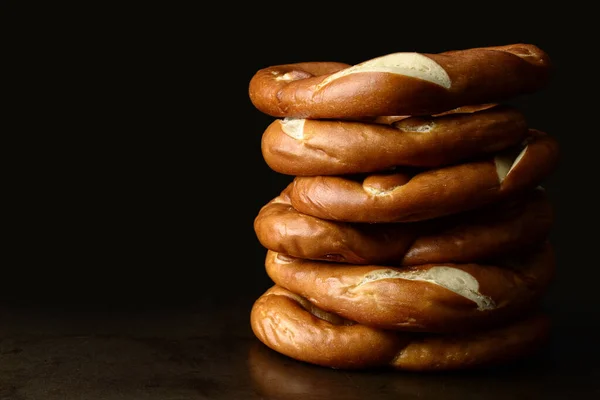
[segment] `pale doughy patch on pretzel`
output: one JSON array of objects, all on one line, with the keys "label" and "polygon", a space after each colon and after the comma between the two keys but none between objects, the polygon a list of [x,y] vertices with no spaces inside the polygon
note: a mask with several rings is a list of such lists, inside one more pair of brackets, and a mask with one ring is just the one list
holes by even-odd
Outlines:
[{"label": "pale doughy patch on pretzel", "polygon": [[304,131],[305,119],[284,118],[283,120],[280,120],[281,130],[287,135],[295,139],[300,140],[304,138]]},{"label": "pale doughy patch on pretzel", "polygon": [[393,126],[397,129],[402,132],[415,132],[422,133],[431,132],[435,126],[436,125],[434,121],[428,121],[424,123],[415,126],[411,126],[407,127],[397,123],[401,121],[397,121]]},{"label": "pale doughy patch on pretzel", "polygon": [[315,88],[319,90],[333,81],[345,76],[356,73],[369,72],[384,72],[407,76],[427,81],[445,88],[449,89],[452,83],[450,78],[445,69],[432,59],[419,53],[411,52],[403,52],[399,53],[395,53],[373,59],[342,70],[327,77]]},{"label": "pale doughy patch on pretzel", "polygon": [[459,269],[446,266],[435,266],[426,270],[400,272],[396,270],[388,269],[382,269],[373,271],[366,275],[364,277],[357,287],[377,281],[387,279],[401,279],[428,282],[445,288],[476,303],[479,311],[490,310],[496,308],[495,302],[489,297],[484,295],[479,292],[479,283],[475,277],[468,273]]},{"label": "pale doughy patch on pretzel", "polygon": [[273,74],[276,75],[274,79],[277,81],[290,81],[294,80],[292,76],[288,73],[289,74],[284,74],[280,75],[276,73]]},{"label": "pale doughy patch on pretzel", "polygon": [[403,185],[401,185],[395,186],[384,190],[382,189],[376,188],[371,186],[363,185],[363,189],[368,193],[371,195],[376,196],[386,196],[391,195],[394,191],[394,190],[398,188]]},{"label": "pale doughy patch on pretzel", "polygon": [[508,175],[521,160],[524,156],[526,152],[528,147],[526,145],[516,157],[509,155],[497,155],[494,159],[499,180],[502,183]]}]

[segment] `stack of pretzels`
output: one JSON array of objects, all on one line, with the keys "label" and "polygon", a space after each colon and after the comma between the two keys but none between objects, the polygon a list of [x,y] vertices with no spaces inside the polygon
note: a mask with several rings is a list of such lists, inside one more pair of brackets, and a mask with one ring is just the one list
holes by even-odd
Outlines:
[{"label": "stack of pretzels", "polygon": [[301,361],[334,368],[358,369],[384,367],[408,370],[449,370],[493,365],[524,357],[539,348],[549,334],[549,319],[540,311],[542,298],[554,275],[554,256],[547,239],[553,222],[552,208],[541,185],[558,163],[558,144],[553,137],[528,125],[525,115],[508,101],[539,90],[549,84],[551,64],[547,54],[532,44],[517,44],[428,54],[408,52],[390,54],[353,65],[329,62],[311,62],[274,66],[259,70],[250,81],[249,96],[257,110],[276,118],[262,136],[262,154],[271,170],[294,177],[292,183],[259,211],[254,224],[256,235],[267,251],[266,270],[274,285],[253,304],[250,323],[257,338],[273,350]]}]

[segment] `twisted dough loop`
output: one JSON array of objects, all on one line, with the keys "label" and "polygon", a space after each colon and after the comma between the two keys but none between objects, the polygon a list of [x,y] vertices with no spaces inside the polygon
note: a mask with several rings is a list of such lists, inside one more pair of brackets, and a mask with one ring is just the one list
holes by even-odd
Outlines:
[{"label": "twisted dough loop", "polygon": [[354,174],[386,170],[398,166],[435,167],[452,164],[465,159],[497,152],[524,140],[528,132],[527,123],[523,114],[515,108],[504,106],[486,107],[476,111],[469,109],[432,117],[407,117],[388,125],[372,123],[343,121],[291,119],[275,120],[263,133],[261,145],[264,159],[271,169],[280,173],[301,176]]},{"label": "twisted dough loop", "polygon": [[290,205],[289,187],[277,197],[261,208],[254,222],[255,233],[261,244],[268,249],[299,258],[361,264],[387,264],[408,266],[413,265],[444,262],[465,263],[483,260],[517,251],[544,240],[551,228],[553,217],[552,207],[543,190],[537,189],[526,193],[523,198],[444,218],[407,224],[399,223],[373,224],[348,223],[325,220],[300,213]]},{"label": "twisted dough loop", "polygon": [[536,305],[554,277],[554,255],[549,245],[545,244],[518,258],[493,265],[469,264],[429,264],[400,268],[374,265],[362,266],[297,259],[268,250],[265,264],[267,273],[275,284],[301,296],[323,309],[359,323],[384,329],[427,332],[446,332],[463,331],[500,324]]},{"label": "twisted dough loop", "polygon": [[535,187],[554,169],[558,161],[558,145],[555,139],[542,132],[530,129],[530,135],[525,147],[506,156],[498,155],[492,159],[471,162],[420,172],[413,176],[404,173],[376,174],[370,175],[361,182],[344,176],[295,177],[290,192],[291,205],[300,212],[323,219],[351,222],[379,223],[384,222],[406,222],[426,220],[469,210],[506,199]]},{"label": "twisted dough loop", "polygon": [[316,307],[301,297],[280,287],[273,286],[254,303],[251,313],[251,327],[258,339],[273,350],[298,360],[327,367],[347,369],[359,369],[385,366],[403,370],[427,371],[464,369],[505,362],[532,353],[547,339],[549,323],[546,317],[539,315],[513,323],[504,327],[455,336],[421,336],[378,329],[344,320],[334,315],[321,311],[316,315]]},{"label": "twisted dough loop", "polygon": [[542,88],[548,83],[551,67],[548,55],[536,46],[527,43],[443,52],[438,54],[412,53],[396,53],[366,61],[354,66],[339,63],[323,62],[313,62],[273,66],[259,70],[252,78],[249,85],[249,97],[257,109],[271,116],[319,119],[338,119],[393,115],[430,115],[466,105],[499,102],[521,94],[533,92]]}]

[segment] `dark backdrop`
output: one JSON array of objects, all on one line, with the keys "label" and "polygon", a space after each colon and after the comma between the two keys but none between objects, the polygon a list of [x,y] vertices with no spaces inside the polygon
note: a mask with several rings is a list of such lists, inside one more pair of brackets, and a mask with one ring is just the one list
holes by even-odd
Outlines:
[{"label": "dark backdrop", "polygon": [[269,170],[260,153],[260,137],[272,118],[258,112],[249,101],[247,90],[252,75],[262,67],[293,62],[333,60],[351,64],[396,51],[440,52],[447,50],[522,42],[536,44],[549,53],[554,63],[554,77],[548,89],[514,100],[527,114],[531,126],[546,131],[560,139],[562,154],[560,166],[545,184],[557,211],[552,238],[559,262],[559,274],[548,302],[571,321],[594,314],[598,303],[593,294],[600,274],[593,256],[596,213],[592,192],[597,184],[596,149],[589,140],[595,134],[593,103],[580,97],[592,93],[594,63],[585,39],[593,27],[580,21],[586,13],[578,15],[557,8],[538,13],[497,11],[462,17],[444,12],[433,14],[425,8],[413,11],[363,7],[344,17],[300,4],[285,10],[282,5],[219,5],[212,8],[115,10],[71,10],[48,29],[30,36],[15,31],[11,37],[25,38],[27,45],[19,48],[13,64],[25,75],[13,103],[24,106],[20,124],[21,146],[15,147],[17,188],[6,193],[16,200],[18,224],[11,230],[7,247],[16,252],[5,265],[10,275],[4,295],[11,302],[53,302],[72,307],[138,307],[227,302],[237,297],[255,298],[270,285],[263,268],[264,250],[255,238],[252,223],[260,207],[277,194],[292,179]]}]

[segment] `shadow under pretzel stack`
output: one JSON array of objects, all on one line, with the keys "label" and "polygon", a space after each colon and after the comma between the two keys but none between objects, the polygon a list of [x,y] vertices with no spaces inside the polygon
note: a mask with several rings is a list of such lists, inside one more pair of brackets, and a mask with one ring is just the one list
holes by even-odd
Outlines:
[{"label": "shadow under pretzel stack", "polygon": [[433,53],[392,53],[353,66],[331,62],[311,62],[274,66],[258,70],[249,83],[250,100],[259,111],[276,118],[262,136],[262,153],[267,164],[276,172],[295,176],[290,185],[258,212],[254,226],[258,239],[267,250],[265,268],[274,285],[254,303],[250,317],[252,329],[258,339],[273,350],[297,360],[332,368],[357,369],[388,367],[404,370],[449,370],[489,366],[529,356],[548,338],[550,323],[539,305],[554,276],[554,256],[548,241],[553,219],[551,206],[540,184],[557,166],[559,151],[555,138],[528,125],[525,115],[506,101],[537,91],[549,84],[551,68],[548,54],[530,43]]}]

